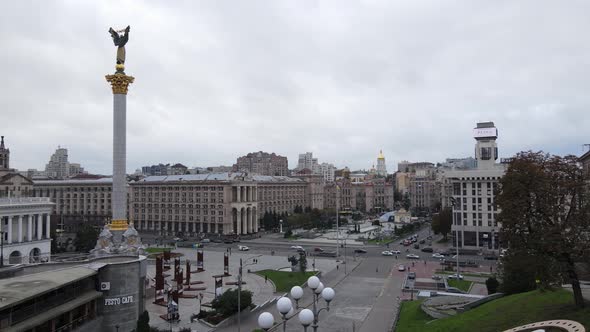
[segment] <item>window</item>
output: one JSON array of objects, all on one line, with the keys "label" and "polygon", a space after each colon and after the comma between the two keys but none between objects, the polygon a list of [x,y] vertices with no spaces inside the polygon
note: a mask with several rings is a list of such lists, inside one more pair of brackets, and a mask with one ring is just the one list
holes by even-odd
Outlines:
[{"label": "window", "polygon": [[490,147],[482,147],[480,151],[481,151],[481,159],[484,160],[490,160],[492,157],[492,148]]}]

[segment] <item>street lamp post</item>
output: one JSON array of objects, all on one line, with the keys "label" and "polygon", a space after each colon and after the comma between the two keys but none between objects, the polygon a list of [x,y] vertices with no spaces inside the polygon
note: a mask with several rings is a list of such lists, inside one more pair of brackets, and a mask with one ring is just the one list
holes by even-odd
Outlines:
[{"label": "street lamp post", "polygon": [[[4,265],[3,249],[4,235],[5,232],[2,230],[0,230],[0,267],[3,267]],[[0,220],[0,226],[3,223],[1,219]]]},{"label": "street lamp post", "polygon": [[337,262],[339,259],[339,210],[340,200],[339,198],[340,188],[337,184],[336,189],[337,189],[336,194],[336,227],[337,237],[336,252]]},{"label": "street lamp post", "polygon": [[[302,309],[298,316],[300,322],[306,332],[308,326],[312,325],[314,332],[317,332],[320,312],[323,310],[329,311],[329,304],[335,296],[335,293],[333,289],[329,287],[324,287],[317,276],[313,276],[308,279],[307,284],[313,292],[313,310],[307,309]],[[290,290],[291,297],[296,301],[296,305],[294,309],[290,299],[286,297],[281,297],[277,302],[277,309],[282,316],[283,331],[286,331],[286,326],[287,316],[300,306],[298,301],[303,297],[303,290],[300,286],[295,286]],[[269,312],[264,312],[258,316],[258,324],[264,331],[268,331],[274,324],[274,317]],[[320,295],[327,303],[326,307],[318,309],[317,306]]]},{"label": "street lamp post", "polygon": [[453,208],[452,211],[452,221],[456,228],[455,238],[456,240],[456,266],[457,264],[456,271],[456,276],[458,280],[459,278],[459,232],[459,228],[457,224],[456,223],[455,213],[456,201],[454,197],[451,197],[451,204]]},{"label": "street lamp post", "polygon": [[[240,332],[241,328],[241,301],[242,271],[243,266],[242,264],[242,260],[240,257],[240,264],[238,274],[238,332]],[[247,259],[245,260],[247,261],[254,258],[255,257],[251,257]],[[252,265],[253,264],[248,264],[244,266]]]}]

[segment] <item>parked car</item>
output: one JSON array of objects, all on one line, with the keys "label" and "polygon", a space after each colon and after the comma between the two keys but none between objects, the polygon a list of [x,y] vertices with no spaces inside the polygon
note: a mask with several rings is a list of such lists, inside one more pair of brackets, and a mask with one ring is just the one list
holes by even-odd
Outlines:
[{"label": "parked car", "polygon": [[458,274],[452,274],[447,276],[448,279],[456,279],[463,280],[464,277],[460,274],[456,275]]},{"label": "parked car", "polygon": [[427,238],[428,240],[432,240],[432,236],[428,236]]},{"label": "parked car", "polygon": [[444,259],[445,256],[444,256],[439,253],[435,253],[431,255],[433,256],[431,257],[439,259]]},{"label": "parked car", "polygon": [[225,239],[224,242],[226,244],[232,244],[234,241],[231,239]]},{"label": "parked car", "polygon": [[416,277],[416,273],[414,272],[409,272],[408,275],[408,279],[415,279]]},{"label": "parked car", "polygon": [[324,250],[323,249],[319,247],[315,247],[314,250],[314,252],[324,252]]},{"label": "parked car", "polygon": [[409,254],[405,256],[409,259],[419,259],[421,258],[417,255],[413,254]]},{"label": "parked car", "polygon": [[424,244],[425,242],[425,240],[423,239],[419,241],[420,244]]},{"label": "parked car", "polygon": [[487,260],[498,260],[498,256],[492,255],[487,255],[489,256],[484,256],[484,259]]},{"label": "parked car", "polygon": [[393,253],[390,251],[383,251],[381,254],[384,256],[393,256]]},{"label": "parked car", "polygon": [[355,248],[354,253],[357,253],[362,254],[367,253],[367,251],[363,249],[356,249]]},{"label": "parked car", "polygon": [[405,269],[406,269],[404,265],[399,265],[398,267],[398,271],[405,271]]},{"label": "parked car", "polygon": [[433,252],[433,248],[429,247],[424,247],[426,248],[422,248],[421,251],[424,252],[431,252],[431,253]]},{"label": "parked car", "polygon": [[248,251],[249,249],[249,247],[241,245],[238,246],[239,251]]},{"label": "parked car", "polygon": [[419,249],[420,248],[419,244],[414,244],[413,248],[415,249]]},{"label": "parked car", "polygon": [[217,238],[216,239],[212,239],[211,242],[216,243],[222,243],[223,241],[221,239]]},{"label": "parked car", "polygon": [[402,253],[398,250],[391,250],[391,253],[395,255],[401,254]]}]

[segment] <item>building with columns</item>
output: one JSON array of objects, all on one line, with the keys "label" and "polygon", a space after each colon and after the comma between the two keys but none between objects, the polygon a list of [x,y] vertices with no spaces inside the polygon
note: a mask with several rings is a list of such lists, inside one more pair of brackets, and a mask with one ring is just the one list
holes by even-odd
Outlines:
[{"label": "building with columns", "polygon": [[33,182],[10,168],[9,160],[10,150],[4,146],[4,135],[0,142],[0,236],[2,236],[2,263],[16,264],[43,261],[49,260],[50,252],[50,215],[53,205],[48,198],[27,197],[32,193]]},{"label": "building with columns", "polygon": [[281,176],[265,176],[237,172],[233,173],[218,173],[165,176],[153,176],[131,183],[130,212],[130,219],[134,221],[136,228],[142,232],[155,232],[161,234],[187,234],[206,233],[229,234],[250,234],[258,232],[259,220],[265,212],[292,212],[297,205],[304,206],[306,182],[300,179]]},{"label": "building with columns", "polygon": [[48,261],[50,257],[50,246],[51,242],[50,231],[50,214],[54,204],[48,198],[30,197],[14,197],[12,198],[0,198],[0,223],[2,227],[3,245],[3,257],[4,263],[14,264],[29,263],[44,261]]}]

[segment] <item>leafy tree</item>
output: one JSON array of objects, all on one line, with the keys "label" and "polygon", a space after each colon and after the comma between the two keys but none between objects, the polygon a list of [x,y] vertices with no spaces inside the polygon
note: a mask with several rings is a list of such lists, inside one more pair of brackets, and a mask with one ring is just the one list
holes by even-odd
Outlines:
[{"label": "leafy tree", "polygon": [[288,238],[292,236],[293,234],[292,230],[287,230],[284,234],[284,238]]},{"label": "leafy tree", "polygon": [[432,229],[435,234],[443,234],[444,240],[447,241],[447,234],[451,233],[452,221],[452,210],[449,208],[445,208],[439,213],[434,215],[432,219],[432,226],[431,224]]},{"label": "leafy tree", "polygon": [[300,264],[300,271],[303,273],[305,273],[307,269],[307,261],[306,256],[304,253],[300,253],[299,266]]},{"label": "leafy tree", "polygon": [[534,260],[524,252],[512,248],[501,260],[501,265],[499,270],[502,281],[500,288],[501,292],[509,295],[533,290],[536,288],[535,275],[536,268],[534,264]]},{"label": "leafy tree", "polygon": [[510,164],[505,175],[500,181],[500,192],[496,199],[501,210],[497,221],[502,224],[501,235],[502,242],[508,244],[510,251],[519,252],[547,263],[555,270],[540,267],[534,272],[542,284],[551,284],[560,278],[560,274],[572,284],[574,302],[578,309],[585,306],[574,262],[587,260],[590,254],[590,192],[583,170],[579,167],[577,157],[573,156],[554,156],[540,152],[520,152]]},{"label": "leafy tree", "polygon": [[[212,307],[218,312],[227,317],[238,311],[238,289],[229,289],[226,291],[212,302]],[[244,310],[252,304],[252,292],[245,290],[241,290],[240,303],[241,310]]]},{"label": "leafy tree", "polygon": [[499,284],[498,280],[494,277],[489,277],[486,281],[486,286],[488,293],[489,294],[493,294],[497,292],[499,285]]},{"label": "leafy tree", "polygon": [[411,205],[410,196],[409,198],[409,193],[405,193],[405,194],[402,201],[402,205],[406,211],[409,211]]},{"label": "leafy tree", "polygon": [[78,251],[88,252],[94,248],[98,239],[99,231],[90,225],[86,224],[79,229],[76,235],[75,245]]},{"label": "leafy tree", "polygon": [[149,315],[147,311],[145,311],[138,317],[136,332],[150,332],[149,317]]},{"label": "leafy tree", "polygon": [[402,201],[403,199],[403,197],[400,191],[396,190],[394,192],[394,201],[397,202]]}]

